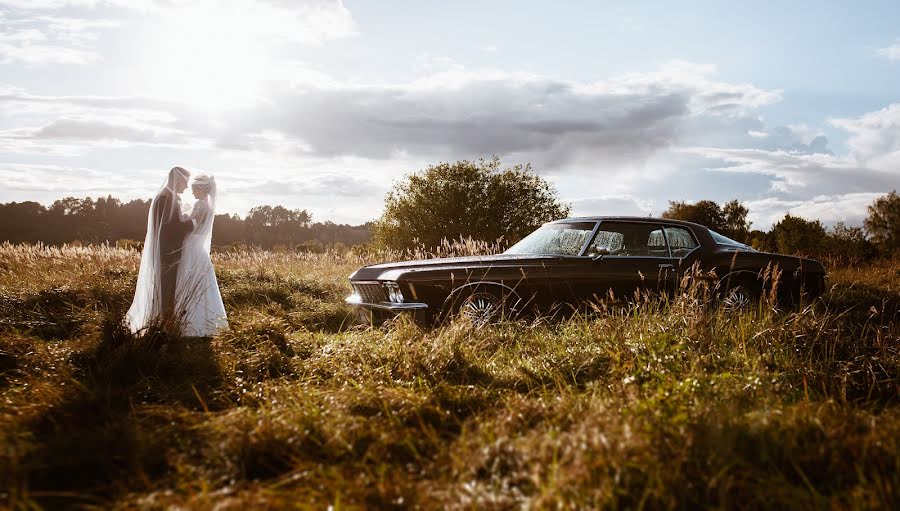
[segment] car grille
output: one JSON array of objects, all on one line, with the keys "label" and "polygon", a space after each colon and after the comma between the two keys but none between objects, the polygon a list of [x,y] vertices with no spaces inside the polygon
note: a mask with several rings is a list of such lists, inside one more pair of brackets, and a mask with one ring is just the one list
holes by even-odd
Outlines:
[{"label": "car grille", "polygon": [[378,303],[388,301],[387,290],[383,287],[381,283],[353,283],[352,286],[354,290],[362,299],[363,303]]}]

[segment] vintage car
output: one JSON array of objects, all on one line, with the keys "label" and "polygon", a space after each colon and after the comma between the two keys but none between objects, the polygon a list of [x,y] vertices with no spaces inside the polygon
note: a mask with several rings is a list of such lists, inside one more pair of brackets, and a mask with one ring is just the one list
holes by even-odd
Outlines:
[{"label": "vintage car", "polygon": [[503,315],[513,317],[529,312],[543,313],[567,309],[575,310],[589,302],[607,302],[652,294],[672,295],[684,282],[683,277],[705,279],[712,295],[730,310],[750,307],[765,293],[772,290],[780,302],[796,303],[802,298],[812,299],[826,291],[826,275],[823,265],[817,261],[791,256],[760,252],[697,224],[675,220],[627,217],[584,217],[559,220],[545,224],[500,255],[432,259],[380,264],[363,267],[350,276],[353,293],[346,301],[359,308],[361,315],[376,323],[401,312],[412,312],[419,321],[432,322],[456,315],[463,315],[478,323],[495,320]]}]

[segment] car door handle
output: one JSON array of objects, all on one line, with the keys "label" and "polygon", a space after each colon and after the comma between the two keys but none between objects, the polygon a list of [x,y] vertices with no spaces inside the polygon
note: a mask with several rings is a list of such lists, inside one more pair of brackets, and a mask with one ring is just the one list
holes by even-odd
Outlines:
[{"label": "car door handle", "polygon": [[674,265],[672,264],[660,264],[657,266],[661,269],[674,269]]}]

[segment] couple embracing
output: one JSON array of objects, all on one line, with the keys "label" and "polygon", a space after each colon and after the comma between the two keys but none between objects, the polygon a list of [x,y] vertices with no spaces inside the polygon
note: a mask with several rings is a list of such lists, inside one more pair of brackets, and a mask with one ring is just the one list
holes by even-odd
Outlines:
[{"label": "couple embracing", "polygon": [[174,167],[169,173],[165,182],[151,204],[134,300],[125,318],[126,326],[134,333],[145,332],[151,325],[173,321],[185,337],[200,337],[212,335],[228,326],[224,307],[210,256],[216,197],[216,184],[213,177],[203,174],[196,176],[190,184],[196,200],[192,207],[182,205],[180,194],[187,189],[191,173],[181,167]]}]

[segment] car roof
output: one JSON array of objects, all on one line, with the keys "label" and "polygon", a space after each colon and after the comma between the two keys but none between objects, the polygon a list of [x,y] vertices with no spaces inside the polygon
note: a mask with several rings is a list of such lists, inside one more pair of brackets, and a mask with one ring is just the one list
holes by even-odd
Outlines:
[{"label": "car roof", "polygon": [[558,223],[579,222],[617,221],[636,222],[656,222],[669,224],[687,226],[708,229],[704,226],[694,223],[685,221],[670,219],[666,219],[651,217],[627,216],[586,216],[582,217],[574,217],[548,222],[552,224]]}]

